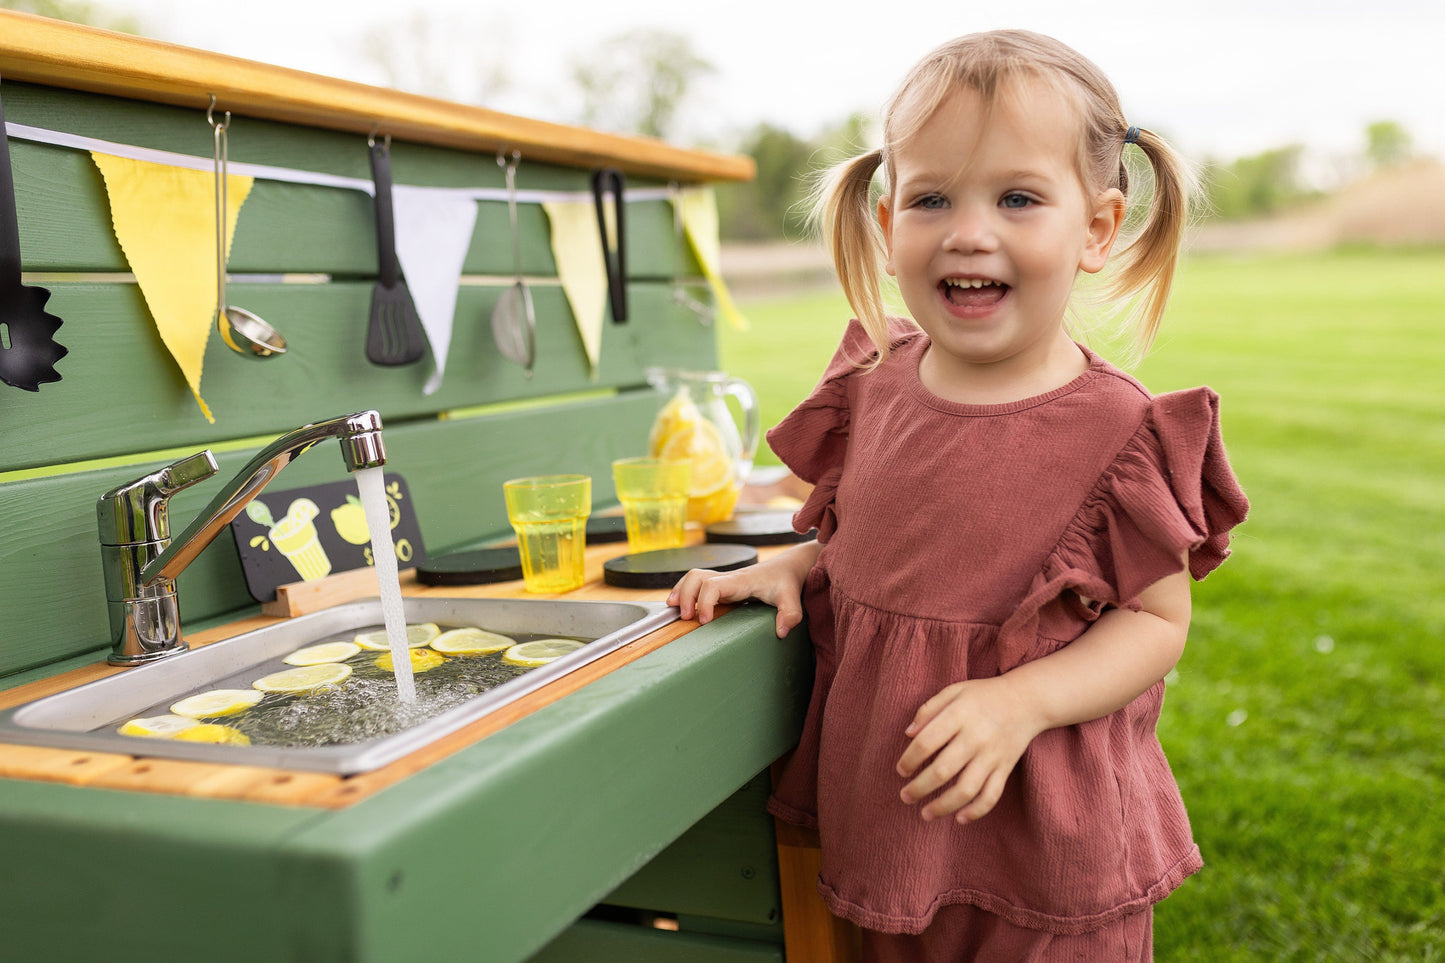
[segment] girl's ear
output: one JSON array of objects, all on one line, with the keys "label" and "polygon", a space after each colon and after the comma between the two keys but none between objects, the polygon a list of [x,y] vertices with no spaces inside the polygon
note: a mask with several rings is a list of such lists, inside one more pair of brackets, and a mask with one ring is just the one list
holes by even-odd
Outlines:
[{"label": "girl's ear", "polygon": [[886,196],[879,199],[877,212],[887,254],[885,269],[888,275],[896,276],[893,261],[893,247],[891,227],[891,212],[888,206],[888,200]]},{"label": "girl's ear", "polygon": [[1087,229],[1087,239],[1080,263],[1080,269],[1088,273],[1097,273],[1104,267],[1124,222],[1126,203],[1124,196],[1118,189],[1111,188],[1098,196]]}]

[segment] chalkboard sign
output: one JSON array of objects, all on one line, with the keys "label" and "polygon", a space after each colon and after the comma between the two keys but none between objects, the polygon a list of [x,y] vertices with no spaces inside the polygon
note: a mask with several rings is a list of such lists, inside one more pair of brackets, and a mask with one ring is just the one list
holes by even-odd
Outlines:
[{"label": "chalkboard sign", "polygon": [[[330,574],[374,565],[368,524],[355,482],[348,480],[304,488],[263,491],[231,524],[249,593],[259,602],[275,600],[277,586],[302,581],[316,581]],[[384,479],[392,536],[399,569],[406,569],[426,561],[421,534],[406,483],[400,475],[386,473]]]}]

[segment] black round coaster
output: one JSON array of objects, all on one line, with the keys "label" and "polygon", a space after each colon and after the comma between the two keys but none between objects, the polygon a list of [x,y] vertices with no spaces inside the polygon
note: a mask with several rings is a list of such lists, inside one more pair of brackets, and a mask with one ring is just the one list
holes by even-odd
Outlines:
[{"label": "black round coaster", "polygon": [[707,526],[705,530],[708,543],[755,545],[774,545],[806,542],[817,536],[815,530],[800,534],[794,530],[792,524],[793,513],[789,511],[748,511],[737,513],[730,519]]},{"label": "black round coaster", "polygon": [[518,547],[511,546],[460,552],[429,559],[415,571],[418,583],[432,586],[485,584],[522,579],[523,573]]},{"label": "black round coaster", "polygon": [[601,544],[622,541],[626,540],[625,516],[620,515],[594,515],[589,517],[586,527],[586,538],[588,544]]},{"label": "black round coaster", "polygon": [[723,571],[738,569],[756,563],[759,555],[755,549],[744,545],[704,544],[625,555],[608,561],[604,565],[604,580],[608,585],[630,588],[669,588],[690,569],[701,568]]}]

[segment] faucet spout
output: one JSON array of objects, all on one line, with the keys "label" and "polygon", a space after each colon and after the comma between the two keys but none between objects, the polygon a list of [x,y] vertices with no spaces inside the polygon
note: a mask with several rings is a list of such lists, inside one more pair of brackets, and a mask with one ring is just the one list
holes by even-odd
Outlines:
[{"label": "faucet spout", "polygon": [[279,437],[256,454],[174,541],[170,536],[167,507],[170,495],[211,475],[217,468],[209,450],[105,494],[98,504],[103,559],[110,610],[113,650],[111,664],[134,665],[185,650],[187,644],[181,639],[174,580],[199,554],[290,462],[325,439],[338,439],[348,471],[380,467],[386,463],[380,415],[369,410],[302,426]]}]

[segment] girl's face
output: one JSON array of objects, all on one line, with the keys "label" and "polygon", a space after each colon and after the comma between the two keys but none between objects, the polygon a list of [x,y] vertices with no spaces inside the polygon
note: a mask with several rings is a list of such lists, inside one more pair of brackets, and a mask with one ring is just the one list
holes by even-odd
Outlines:
[{"label": "girl's face", "polygon": [[1065,99],[1043,83],[1025,79],[1011,97],[1000,97],[986,122],[982,97],[970,88],[952,93],[894,157],[894,189],[878,206],[888,254],[887,271],[897,278],[902,296],[913,317],[930,338],[928,383],[958,388],[984,383],[1029,385],[1061,360],[1078,368],[1081,357],[1062,328],[1065,309],[1078,272],[1101,270],[1123,219],[1123,195],[1112,189],[1098,196],[1087,195],[1076,168],[1080,121]]}]

